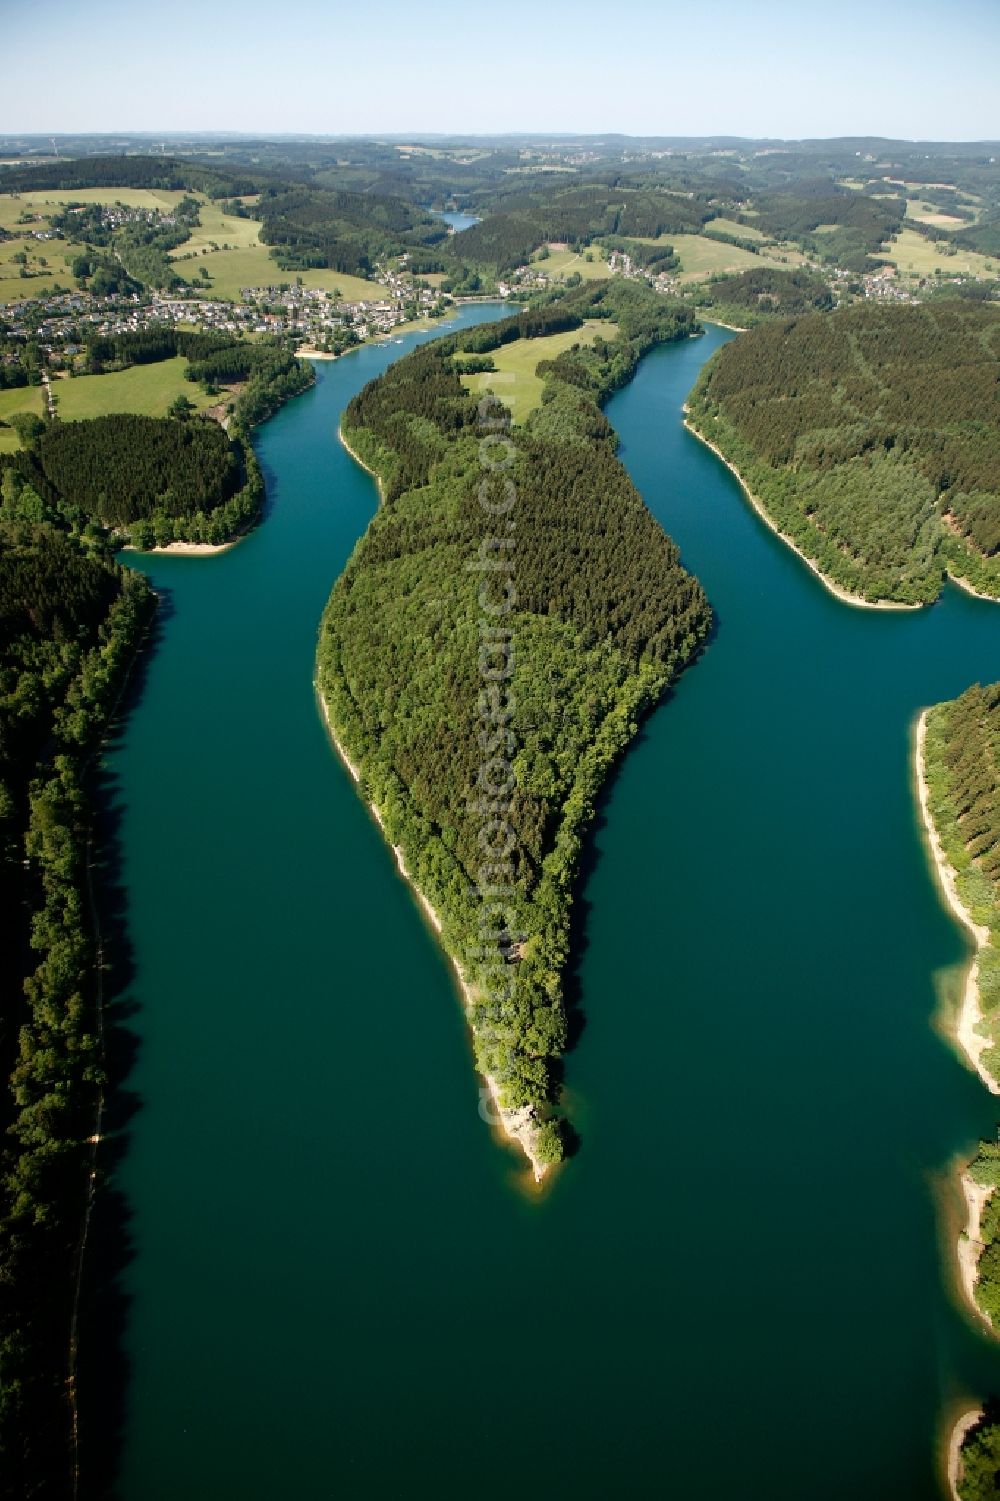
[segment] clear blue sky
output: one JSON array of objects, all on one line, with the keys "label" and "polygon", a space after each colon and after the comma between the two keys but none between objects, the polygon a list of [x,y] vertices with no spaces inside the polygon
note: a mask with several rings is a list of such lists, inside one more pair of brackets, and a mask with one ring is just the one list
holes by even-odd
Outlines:
[{"label": "clear blue sky", "polygon": [[1000,137],[1000,0],[688,0],[570,0],[438,0],[434,3],[394,0],[168,0],[164,6],[139,0],[0,0],[0,47],[6,63],[0,110],[0,132],[222,130],[369,134],[402,132],[609,131],[642,134],[729,134],[782,137],[870,134],[950,140]]}]

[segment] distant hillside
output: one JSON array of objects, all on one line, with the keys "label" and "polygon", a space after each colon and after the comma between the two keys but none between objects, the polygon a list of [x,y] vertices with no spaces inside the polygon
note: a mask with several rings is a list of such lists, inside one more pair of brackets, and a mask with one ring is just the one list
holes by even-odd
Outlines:
[{"label": "distant hillside", "polygon": [[542,186],[503,197],[499,211],[454,237],[449,248],[454,256],[504,273],[526,262],[532,251],[545,242],[567,242],[578,247],[607,236],[653,238],[664,234],[697,231],[713,212],[705,203],[675,194],[602,184],[583,187],[575,186],[550,190]]}]

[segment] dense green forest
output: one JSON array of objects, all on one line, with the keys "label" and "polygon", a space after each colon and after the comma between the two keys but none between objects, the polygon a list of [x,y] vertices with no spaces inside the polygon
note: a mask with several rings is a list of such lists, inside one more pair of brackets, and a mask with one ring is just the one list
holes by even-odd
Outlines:
[{"label": "dense green forest", "polygon": [[705,203],[685,197],[621,187],[598,186],[521,190],[503,199],[501,209],[479,223],[452,237],[450,252],[461,260],[503,274],[526,262],[532,251],[545,241],[567,242],[577,248],[602,238],[654,238],[665,233],[697,232],[713,212]]},{"label": "dense green forest", "polygon": [[731,461],[780,529],[838,585],[866,599],[919,603],[936,599],[947,571],[996,598],[1000,587],[1000,310],[988,304],[955,298],[918,305],[864,305],[761,325],[723,347],[706,367],[689,399],[691,424]]},{"label": "dense green forest", "polygon": [[962,1501],[993,1501],[1000,1489],[1000,1401],[992,1399],[984,1405],[983,1415],[967,1434],[961,1447],[961,1465],[962,1475],[958,1485],[958,1493]]},{"label": "dense green forest", "polygon": [[347,274],[370,275],[377,260],[437,245],[449,238],[446,224],[400,199],[333,190],[290,186],[265,189],[253,213],[262,219],[261,242],[273,246],[279,266],[286,269],[328,267]]},{"label": "dense green forest", "polygon": [[96,155],[10,166],[3,171],[2,186],[5,192],[50,191],[61,192],[93,188],[140,188],[165,191],[201,191],[213,199],[251,195],[272,180],[269,173],[240,167],[234,172],[194,161],[175,157],[102,153]]},{"label": "dense green forest", "polygon": [[101,539],[80,531],[72,514],[49,507],[15,470],[3,473],[0,513],[0,879],[5,916],[0,1017],[0,1124],[0,1468],[5,1496],[66,1497],[71,1466],[70,1337],[74,1282],[103,1062],[96,1005],[95,937],[87,884],[91,819],[85,776],[88,760],[103,735],[152,611],[153,597],[144,578],[116,566]]},{"label": "dense green forest", "polygon": [[[446,337],[409,355],[361,392],[344,414],[345,436],[382,480],[383,504],[336,585],[323,619],[318,654],[319,686],[338,735],[418,886],[442,917],[444,942],[475,986],[470,1016],[479,1069],[497,1081],[505,1105],[534,1115],[536,1154],[553,1161],[564,1151],[560,1123],[551,1116],[567,1032],[561,975],[568,955],[570,906],[583,838],[607,770],[635,734],[638,722],[697,652],[712,618],[701,588],[680,566],[676,548],[650,516],[616,456],[616,438],[598,406],[652,342],[689,335],[693,315],[635,283],[600,283],[510,320]],[[514,341],[536,338],[582,318],[606,317],[620,333],[545,362],[543,402],[519,428],[494,396],[478,402],[464,388],[456,365]],[[496,902],[481,902],[474,883],[491,884],[491,874],[506,889]],[[502,473],[491,470],[493,452],[510,458]],[[503,850],[486,834],[499,818]]]},{"label": "dense green forest", "polygon": [[858,272],[878,269],[879,263],[872,259],[885,240],[901,228],[905,212],[905,201],[901,198],[876,198],[833,186],[827,179],[797,182],[794,191],[762,194],[754,198],[753,226],[778,239],[796,241],[821,260]]},{"label": "dense green forest", "polygon": [[[956,875],[958,893],[975,922],[991,930],[994,939],[978,954],[980,1002],[986,1036],[1000,1036],[995,1030],[1000,1014],[1000,840],[1000,684],[971,685],[959,698],[935,706],[928,711],[925,750],[925,776],[930,810],[944,851]],[[987,1067],[1000,1077],[1000,1049],[991,1047],[982,1057]],[[996,1313],[1000,1316],[1000,1265],[998,1261]]]},{"label": "dense green forest", "polygon": [[761,265],[737,274],[716,276],[691,296],[697,307],[711,308],[721,320],[744,328],[772,318],[794,316],[813,311],[829,311],[833,306],[833,298],[829,287],[822,277],[810,272],[798,270],[788,271]]}]

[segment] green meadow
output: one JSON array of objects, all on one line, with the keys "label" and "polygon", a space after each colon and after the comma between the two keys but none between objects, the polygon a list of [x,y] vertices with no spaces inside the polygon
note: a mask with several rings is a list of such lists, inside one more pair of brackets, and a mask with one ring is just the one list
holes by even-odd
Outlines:
[{"label": "green meadow", "polygon": [[463,385],[475,393],[494,392],[510,409],[515,423],[522,423],[541,400],[543,381],[535,372],[540,361],[551,359],[575,345],[592,343],[598,333],[610,342],[618,335],[618,325],[604,320],[594,319],[585,321],[582,328],[531,339],[520,339],[491,353],[497,370],[462,376]]}]

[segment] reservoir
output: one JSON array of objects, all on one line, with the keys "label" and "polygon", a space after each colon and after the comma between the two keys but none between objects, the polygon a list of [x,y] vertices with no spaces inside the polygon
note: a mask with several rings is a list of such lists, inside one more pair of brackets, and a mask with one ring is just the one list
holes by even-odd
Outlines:
[{"label": "reservoir", "polygon": [[[271,504],[264,524],[237,548],[213,558],[150,556],[140,562],[164,597],[159,640],[106,770],[132,959],[115,1024],[134,1052],[122,1096],[134,1106],[106,1163],[113,1181],[92,1251],[83,1462],[113,1450],[121,1501],[434,1498],[697,1497],[702,1501],[935,1501],[946,1420],[963,1398],[1000,1387],[1000,1347],[981,1337],[957,1299],[951,1251],[959,1220],[949,1168],[997,1125],[998,1108],[935,1025],[957,992],[967,945],[933,887],[910,792],[911,724],[920,707],[1000,675],[1000,609],[952,589],[924,612],[880,612],[841,605],[750,511],[729,471],[682,426],[682,402],[724,330],[653,352],[607,408],[634,483],[703,583],[718,615],[712,644],[646,726],[612,782],[591,841],[572,987],[584,1024],[565,1073],[581,1149],[540,1198],[523,1192],[521,1161],[494,1141],[477,1113],[478,1085],[450,968],[322,729],[311,685],[317,625],[330,589],[377,504],[374,484],[336,442],[345,403],[418,336],[318,366],[316,385],[257,431]],[[464,325],[508,311],[480,305],[461,310]]]},{"label": "reservoir", "polygon": [[435,217],[439,218],[449,225],[454,232],[458,233],[480,222],[479,217],[460,212],[431,210]]}]

